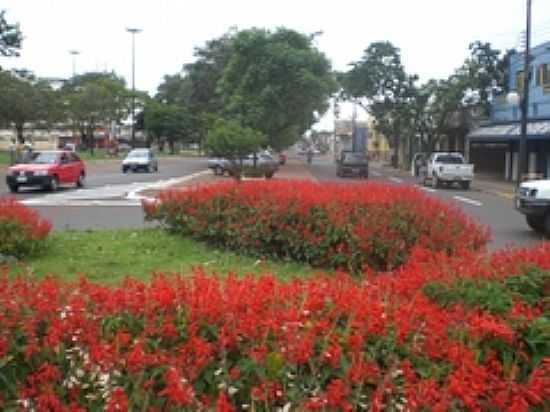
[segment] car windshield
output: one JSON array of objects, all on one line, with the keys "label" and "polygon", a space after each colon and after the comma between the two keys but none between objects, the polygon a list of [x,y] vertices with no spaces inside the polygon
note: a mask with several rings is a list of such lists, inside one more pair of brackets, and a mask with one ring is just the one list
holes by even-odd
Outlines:
[{"label": "car windshield", "polygon": [[346,153],[344,158],[344,162],[364,162],[366,161],[366,157],[364,154],[360,153]]},{"label": "car windshield", "polygon": [[32,160],[31,161],[32,164],[54,164],[56,163],[58,158],[58,154],[57,153],[49,152],[38,152],[40,153],[35,153]]},{"label": "car windshield", "polygon": [[134,152],[130,152],[128,155],[129,158],[144,158],[148,157],[148,152],[138,151]]},{"label": "car windshield", "polygon": [[464,162],[461,156],[453,155],[443,155],[437,157],[437,162],[448,164],[463,164]]}]

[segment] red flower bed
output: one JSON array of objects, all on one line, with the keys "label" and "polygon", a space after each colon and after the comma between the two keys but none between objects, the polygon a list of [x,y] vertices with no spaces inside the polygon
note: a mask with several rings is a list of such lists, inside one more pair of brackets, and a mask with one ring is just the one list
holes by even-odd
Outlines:
[{"label": "red flower bed", "polygon": [[7,198],[0,198],[0,254],[21,258],[41,248],[51,228],[51,224],[40,216],[37,212],[25,206],[13,199]]},{"label": "red flower bed", "polygon": [[0,402],[4,410],[19,409],[43,411],[126,410],[166,411],[170,410],[273,411],[286,406],[288,410],[479,410],[542,411],[550,408],[550,321],[544,305],[548,300],[550,265],[550,246],[533,250],[506,252],[487,258],[465,253],[451,257],[416,249],[407,263],[394,273],[370,274],[360,283],[344,275],[281,283],[272,276],[218,279],[199,272],[189,279],[159,275],[148,284],[128,279],[121,287],[109,288],[88,283],[62,284],[50,278],[37,282],[0,280]]},{"label": "red flower bed", "polygon": [[318,184],[306,181],[272,181],[274,182],[226,183],[195,187],[185,191],[169,191],[160,194],[158,203],[144,205],[147,217],[159,220],[173,230],[222,247],[257,254],[306,262],[318,267],[337,268],[357,273],[367,266],[380,270],[389,270],[403,264],[414,247],[422,247],[435,252],[442,251],[451,254],[464,250],[478,250],[484,247],[489,238],[488,231],[474,223],[456,208],[428,196],[413,188],[376,184],[356,185],[329,183]]}]

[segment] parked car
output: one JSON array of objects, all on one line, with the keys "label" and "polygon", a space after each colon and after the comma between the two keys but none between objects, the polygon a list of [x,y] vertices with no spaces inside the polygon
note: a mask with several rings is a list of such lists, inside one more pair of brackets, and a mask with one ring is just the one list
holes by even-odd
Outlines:
[{"label": "parked car", "polygon": [[528,226],[536,232],[545,234],[550,239],[550,179],[538,180],[528,181],[521,184],[515,196],[515,206],[518,211],[525,215]]},{"label": "parked car", "polygon": [[420,176],[424,184],[431,182],[432,187],[437,188],[444,184],[450,185],[457,182],[464,190],[470,189],[470,184],[474,177],[473,164],[467,164],[461,154],[457,152],[437,152],[431,154],[427,160],[426,165],[420,172]]},{"label": "parked car", "polygon": [[64,150],[58,150],[56,151],[48,151],[34,152],[30,160],[26,162],[8,168],[6,179],[7,184],[11,192],[16,193],[22,186],[36,186],[56,191],[60,185],[67,184],[76,184],[77,187],[83,187],[86,176],[86,170],[84,162],[80,159],[76,153]]},{"label": "parked car", "polygon": [[212,170],[213,171],[215,175],[224,175],[227,170],[228,160],[224,158],[220,157],[213,157],[208,159],[208,168]]},{"label": "parked car", "polygon": [[343,177],[347,175],[356,175],[364,178],[368,178],[369,172],[369,167],[368,158],[365,153],[361,152],[346,151],[342,151],[339,158],[337,160],[337,169],[336,173],[338,177]]},{"label": "parked car", "polygon": [[150,149],[134,149],[129,152],[122,162],[122,172],[126,173],[129,171],[135,172],[140,169],[150,173],[154,171],[157,172],[158,170],[158,162],[152,150]]},{"label": "parked car", "polygon": [[265,152],[255,154],[251,154],[240,160],[228,160],[225,167],[229,174],[233,176],[242,172],[241,167],[244,171],[259,175],[262,175],[269,179],[279,170],[279,161],[274,158],[269,152],[265,151]]}]

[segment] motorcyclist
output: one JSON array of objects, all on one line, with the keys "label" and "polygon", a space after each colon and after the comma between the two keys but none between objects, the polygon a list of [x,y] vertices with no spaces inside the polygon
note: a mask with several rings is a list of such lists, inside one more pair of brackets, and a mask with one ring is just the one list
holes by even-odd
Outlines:
[{"label": "motorcyclist", "polygon": [[312,149],[313,148],[309,147],[306,153],[307,163],[310,164],[312,163],[313,155],[314,154]]}]

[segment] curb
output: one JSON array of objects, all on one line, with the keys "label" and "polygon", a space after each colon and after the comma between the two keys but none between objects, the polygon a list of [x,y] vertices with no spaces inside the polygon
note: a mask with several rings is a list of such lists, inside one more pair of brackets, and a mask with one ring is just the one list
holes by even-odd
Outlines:
[{"label": "curb", "polygon": [[165,189],[171,186],[175,186],[188,181],[207,174],[211,173],[210,170],[203,170],[205,171],[198,172],[178,178],[173,178],[153,183],[139,188],[135,190],[131,191],[126,194],[125,199],[130,200],[137,200],[154,201],[155,199],[151,197],[142,195],[139,193],[149,190],[160,190]]}]

